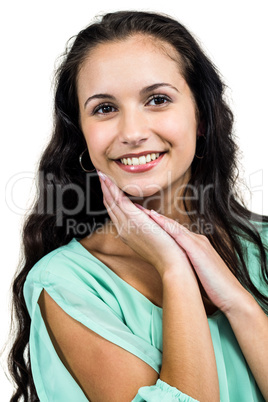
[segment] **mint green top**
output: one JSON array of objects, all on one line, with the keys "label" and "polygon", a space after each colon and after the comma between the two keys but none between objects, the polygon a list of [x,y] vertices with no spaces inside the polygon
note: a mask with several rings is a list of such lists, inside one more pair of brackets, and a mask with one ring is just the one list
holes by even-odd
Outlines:
[{"label": "mint green top", "polygon": [[[140,358],[160,374],[162,355],[162,309],[156,306],[137,290],[123,280],[90,253],[74,238],[66,245],[54,250],[37,262],[28,275],[24,288],[24,296],[31,319],[30,338],[30,351],[32,372],[37,392],[41,402],[84,402],[88,400],[82,390],[63,364],[57,354],[50,339],[40,312],[38,301],[41,292],[44,288],[60,307],[69,315],[96,333]],[[227,319],[221,311],[216,311],[208,320],[215,352],[220,388],[221,402],[260,402],[264,400],[242,353]],[[132,402],[146,401],[151,402],[193,402],[194,399],[184,394],[177,389],[160,380],[154,386],[141,387]],[[241,240],[252,279],[258,288],[268,296],[267,285],[262,282],[260,275],[260,264],[256,247],[245,240]],[[268,245],[268,225],[260,227],[262,240]]]}]

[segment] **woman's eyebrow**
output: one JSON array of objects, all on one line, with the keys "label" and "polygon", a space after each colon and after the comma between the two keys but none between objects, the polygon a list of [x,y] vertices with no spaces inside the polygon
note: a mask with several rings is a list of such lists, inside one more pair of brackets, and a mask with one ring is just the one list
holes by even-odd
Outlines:
[{"label": "woman's eyebrow", "polygon": [[109,94],[96,94],[94,95],[89,97],[86,101],[84,105],[84,109],[85,109],[87,105],[91,100],[96,99],[105,99],[103,98],[108,99],[114,100],[117,99],[113,96]]},{"label": "woman's eyebrow", "polygon": [[140,91],[140,95],[144,95],[148,93],[161,87],[166,86],[171,88],[179,92],[179,90],[175,87],[172,85],[168,83],[157,83],[152,85],[151,85],[144,88]]},{"label": "woman's eyebrow", "polygon": [[[140,91],[140,95],[142,96],[150,92],[164,86],[170,87],[178,92],[180,91],[175,87],[168,83],[157,83],[149,86],[145,87]],[[103,94],[99,93],[101,94],[96,94],[89,97],[86,101],[84,105],[84,109],[91,100],[96,99],[108,99],[113,100],[117,99],[112,95],[108,94]]]}]

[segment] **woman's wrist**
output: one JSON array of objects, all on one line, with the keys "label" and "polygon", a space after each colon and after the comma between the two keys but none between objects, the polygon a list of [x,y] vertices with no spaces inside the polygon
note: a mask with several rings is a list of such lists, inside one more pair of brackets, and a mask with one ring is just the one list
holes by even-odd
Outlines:
[{"label": "woman's wrist", "polygon": [[176,288],[177,293],[180,289],[182,295],[186,290],[188,295],[192,295],[192,296],[196,295],[200,296],[201,301],[201,295],[199,286],[196,277],[195,273],[186,269],[182,271],[176,266],[172,267],[169,267],[169,269],[165,270],[161,276],[163,287],[163,292],[167,291],[168,293],[171,289]]},{"label": "woman's wrist", "polygon": [[249,318],[254,315],[256,314],[256,313],[260,308],[260,307],[254,298],[247,290],[243,288],[239,293],[237,293],[229,307],[224,311],[223,312],[227,318],[230,323],[231,323],[236,320],[242,318]]}]

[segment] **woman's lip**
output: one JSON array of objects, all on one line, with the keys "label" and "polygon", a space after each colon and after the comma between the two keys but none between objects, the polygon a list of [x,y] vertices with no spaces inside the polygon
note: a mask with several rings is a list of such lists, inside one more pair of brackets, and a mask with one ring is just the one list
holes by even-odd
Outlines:
[{"label": "woman's lip", "polygon": [[151,169],[160,163],[163,158],[165,154],[166,153],[162,153],[158,158],[153,161],[147,163],[142,165],[125,165],[121,163],[121,162],[117,160],[115,161],[119,167],[123,170],[127,172],[134,173],[139,173],[147,171]]}]

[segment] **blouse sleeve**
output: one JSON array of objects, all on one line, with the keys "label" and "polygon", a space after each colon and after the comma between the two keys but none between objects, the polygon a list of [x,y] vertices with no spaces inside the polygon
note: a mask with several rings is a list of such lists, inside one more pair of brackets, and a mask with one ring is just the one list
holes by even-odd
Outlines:
[{"label": "blouse sleeve", "polygon": [[[73,401],[86,402],[87,399],[82,390],[62,362],[54,348],[42,317],[38,301],[43,288],[66,313],[102,337],[132,353],[144,361],[159,373],[161,368],[162,352],[150,339],[150,332],[156,331],[147,324],[151,321],[152,311],[142,309],[140,304],[136,305],[129,295],[121,295],[122,287],[114,284],[113,278],[109,277],[110,272],[101,272],[97,261],[80,260],[80,256],[66,250],[59,252],[55,250],[37,263],[30,272],[24,285],[24,295],[29,313],[31,317],[30,340],[29,345],[33,377],[39,398],[41,402],[63,402]],[[190,402],[195,400],[158,379],[155,385],[140,388],[133,401],[138,402],[144,401],[153,402],[161,401],[169,402],[173,401]],[[139,308],[138,315],[135,309]],[[138,332],[142,327],[142,332]]]}]

